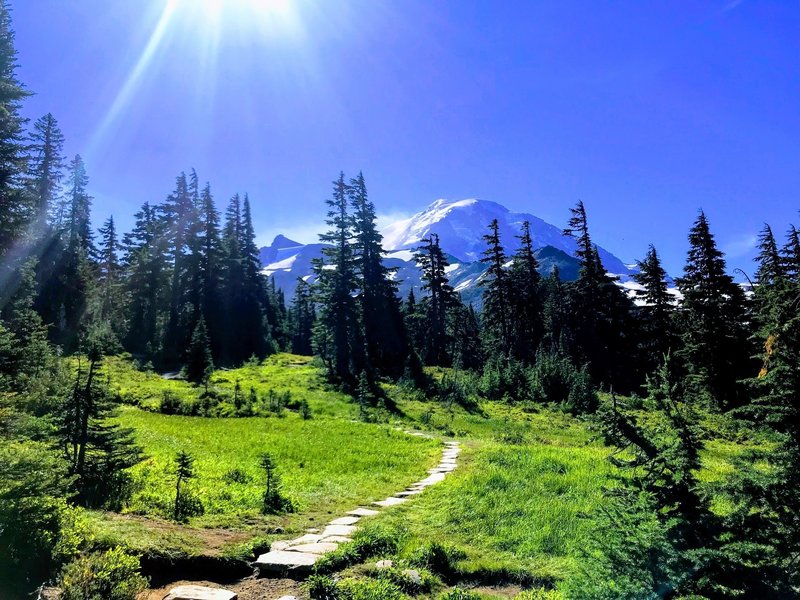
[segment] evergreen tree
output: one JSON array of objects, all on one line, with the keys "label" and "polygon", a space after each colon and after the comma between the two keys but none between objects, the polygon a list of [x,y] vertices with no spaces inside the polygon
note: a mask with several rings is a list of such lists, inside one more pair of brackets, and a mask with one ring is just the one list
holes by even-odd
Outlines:
[{"label": "evergreen tree", "polygon": [[[791,277],[787,262],[776,252],[777,246],[770,227],[766,225],[760,237],[759,265],[754,295],[753,319],[762,367],[758,375],[746,381],[753,400],[737,412],[772,430],[773,445],[768,449],[753,449],[736,461],[734,473],[725,483],[725,493],[732,501],[733,509],[725,514],[727,534],[723,550],[725,585],[741,597],[786,598],[795,597],[800,581],[796,561],[800,551],[800,499],[796,491],[800,483],[800,408],[797,401],[800,391],[800,281]],[[769,463],[770,468],[765,470],[752,468],[758,462]]]},{"label": "evergreen tree", "polygon": [[489,233],[483,236],[483,240],[487,243],[487,249],[482,253],[481,262],[489,266],[479,284],[484,288],[482,319],[487,350],[490,355],[501,358],[507,358],[511,350],[511,290],[509,276],[506,270],[507,258],[499,236],[499,225],[496,218],[489,225]]},{"label": "evergreen tree", "polygon": [[197,384],[201,384],[207,387],[209,378],[213,372],[213,360],[211,351],[210,342],[204,319],[200,318],[195,327],[187,354],[186,375],[189,381]]},{"label": "evergreen tree", "polygon": [[311,286],[302,278],[299,277],[291,310],[291,350],[293,354],[308,355],[313,354],[312,338],[314,323],[316,319],[315,308],[313,303]]},{"label": "evergreen tree", "polygon": [[792,225],[787,235],[788,239],[786,244],[782,252],[784,259],[787,276],[791,278],[795,281],[800,281],[800,231],[796,227]]},{"label": "evergreen tree", "polygon": [[87,192],[88,179],[83,161],[78,154],[70,164],[70,171],[67,184],[69,207],[69,222],[65,233],[66,245],[59,271],[59,293],[55,294],[59,314],[56,323],[55,340],[70,350],[75,350],[87,314],[88,300],[91,294],[94,281],[93,265],[91,259],[95,252],[90,221],[91,199]]},{"label": "evergreen tree", "polygon": [[449,315],[459,301],[456,293],[450,284],[445,270],[449,264],[440,248],[438,235],[430,234],[427,238],[423,239],[414,256],[417,264],[422,272],[423,291],[427,293],[420,302],[422,313],[426,316],[428,331],[421,353],[424,363],[429,365],[450,366],[452,358],[449,352],[452,342],[448,328]]},{"label": "evergreen tree", "polygon": [[675,341],[672,320],[674,309],[673,300],[669,293],[666,279],[667,275],[662,266],[661,261],[654,246],[650,245],[646,258],[642,261],[636,261],[639,272],[633,275],[633,279],[644,288],[636,294],[644,304],[639,310],[640,317],[643,323],[641,342],[641,352],[645,373],[651,373],[671,350]]},{"label": "evergreen tree", "polygon": [[632,317],[632,303],[607,274],[589,234],[587,217],[584,204],[580,202],[571,210],[572,216],[564,233],[575,238],[577,245],[576,256],[580,261],[579,277],[570,287],[569,312],[573,359],[577,364],[588,363],[593,380],[597,383],[604,383],[619,390],[632,391],[638,383],[632,352],[636,346],[635,335],[635,324]]},{"label": "evergreen tree", "polygon": [[166,237],[164,233],[164,221],[161,217],[161,209],[146,202],[135,215],[135,228],[123,238],[124,255],[123,264],[125,276],[126,288],[129,299],[127,320],[129,325],[125,345],[131,352],[145,355],[151,359],[155,357],[160,346],[164,314],[168,309],[168,289],[169,283],[166,244]]},{"label": "evergreen tree", "polygon": [[171,276],[169,310],[162,347],[162,359],[165,366],[172,367],[177,365],[189,344],[192,333],[192,325],[198,317],[199,305],[199,290],[195,287],[199,279],[200,256],[198,247],[200,226],[196,210],[197,200],[193,197],[186,175],[181,172],[176,181],[176,188],[168,198],[163,208],[164,232],[166,237],[167,253],[171,268]]},{"label": "evergreen tree", "polygon": [[185,488],[185,484],[195,477],[194,457],[186,451],[182,450],[177,453],[175,461],[176,489],[173,511],[173,519],[178,522],[185,521],[192,513],[192,498]]},{"label": "evergreen tree", "polygon": [[534,253],[529,221],[524,221],[522,227],[521,235],[517,236],[520,246],[512,258],[512,262],[509,272],[510,308],[511,352],[513,357],[528,364],[532,364],[543,337],[543,326],[542,285],[538,261]]},{"label": "evergreen tree", "polygon": [[113,215],[105,221],[103,227],[99,229],[100,237],[100,244],[97,255],[97,289],[99,297],[97,303],[97,318],[109,324],[120,340],[124,336],[125,328],[123,309],[123,296],[121,287],[122,265],[118,256],[123,246],[119,242]]},{"label": "evergreen tree", "polygon": [[130,492],[130,478],[126,470],[142,460],[141,451],[134,443],[132,429],[123,428],[112,421],[116,407],[100,375],[103,355],[109,351],[110,331],[107,327],[97,326],[87,332],[84,348],[88,365],[79,364],[72,391],[66,398],[57,415],[59,445],[69,465],[69,474],[75,477],[76,498],[83,505],[93,507],[108,507],[118,510]]},{"label": "evergreen tree", "polygon": [[708,402],[722,408],[729,408],[742,402],[742,391],[736,382],[745,377],[754,370],[749,360],[750,355],[746,325],[747,313],[744,293],[726,272],[725,260],[712,235],[705,214],[701,212],[689,233],[690,247],[683,276],[676,281],[683,297],[680,309],[682,336],[682,346],[678,352],[690,377],[689,382],[694,390]]},{"label": "evergreen tree", "polygon": [[200,281],[195,283],[200,293],[203,317],[206,322],[211,342],[212,355],[217,359],[221,357],[223,338],[223,325],[222,294],[221,290],[222,282],[222,251],[220,235],[220,225],[219,214],[215,206],[210,187],[207,183],[203,190],[197,210],[201,226],[200,239]]},{"label": "evergreen tree", "polygon": [[16,261],[20,254],[19,244],[25,236],[32,209],[28,196],[24,192],[22,178],[26,170],[26,155],[23,129],[26,121],[20,114],[21,101],[29,95],[17,77],[17,58],[9,8],[7,0],[0,0],[0,269],[0,290],[11,283],[13,271],[16,267]]},{"label": "evergreen tree", "polygon": [[254,355],[264,357],[272,348],[266,316],[267,300],[266,283],[258,270],[260,266],[248,198],[242,203],[241,198],[235,194],[228,206],[222,240],[224,266],[223,267],[222,290],[225,309],[225,330],[227,334],[224,345],[223,357],[228,362],[237,364]]},{"label": "evergreen tree", "polygon": [[397,283],[391,277],[397,271],[386,267],[383,263],[382,237],[377,228],[375,206],[369,199],[363,174],[359,173],[358,177],[351,180],[348,190],[349,201],[353,209],[353,228],[354,262],[359,290],[359,303],[365,350],[365,364],[379,371],[397,376],[401,375],[403,360],[409,350],[397,292]]},{"label": "evergreen tree", "polygon": [[59,202],[58,195],[65,166],[63,154],[64,137],[54,116],[49,113],[34,122],[30,145],[31,160],[28,173],[30,192],[33,196],[35,228],[43,236],[48,220],[56,229],[63,225],[65,217],[63,203]]},{"label": "evergreen tree", "polygon": [[325,202],[329,208],[326,222],[330,229],[319,237],[322,242],[331,245],[322,249],[322,258],[313,262],[317,278],[316,297],[320,307],[315,335],[315,348],[325,362],[330,373],[351,385],[355,383],[356,375],[364,369],[364,351],[360,333],[359,312],[353,295],[357,288],[357,282],[353,252],[353,219],[349,212],[348,189],[342,172],[333,185],[333,195]]}]

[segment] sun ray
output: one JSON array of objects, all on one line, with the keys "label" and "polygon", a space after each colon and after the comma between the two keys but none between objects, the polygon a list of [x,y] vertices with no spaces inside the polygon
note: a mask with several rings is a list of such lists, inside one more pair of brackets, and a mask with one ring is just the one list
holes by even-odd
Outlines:
[{"label": "sun ray", "polygon": [[134,67],[119,91],[96,131],[94,137],[90,141],[87,154],[93,154],[101,144],[111,133],[120,115],[129,104],[140,86],[142,77],[151,66],[159,48],[168,30],[174,15],[183,0],[167,0],[156,26]]}]

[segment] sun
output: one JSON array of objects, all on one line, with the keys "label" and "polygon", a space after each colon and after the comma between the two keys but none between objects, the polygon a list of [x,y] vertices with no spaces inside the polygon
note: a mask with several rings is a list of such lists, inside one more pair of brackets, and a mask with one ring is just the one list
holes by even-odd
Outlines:
[{"label": "sun", "polygon": [[190,11],[196,16],[205,20],[210,24],[216,26],[223,26],[232,22],[239,24],[246,23],[263,25],[268,23],[272,25],[280,25],[279,21],[290,21],[297,1],[289,0],[173,0],[178,4],[181,11]]}]

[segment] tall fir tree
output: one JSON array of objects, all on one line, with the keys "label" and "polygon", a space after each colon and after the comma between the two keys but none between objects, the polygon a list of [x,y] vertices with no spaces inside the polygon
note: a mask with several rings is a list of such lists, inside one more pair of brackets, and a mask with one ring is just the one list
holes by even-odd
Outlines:
[{"label": "tall fir tree", "polygon": [[528,364],[533,363],[544,334],[543,327],[542,284],[538,261],[535,255],[529,222],[525,221],[522,225],[521,235],[517,236],[519,247],[513,256],[508,275],[509,279],[510,302],[511,356]]},{"label": "tall fir tree", "polygon": [[118,238],[114,219],[111,215],[99,230],[100,240],[96,255],[97,275],[96,296],[93,309],[98,320],[108,323],[119,340],[123,340],[126,330],[124,307],[124,297],[122,287],[122,266],[119,256],[122,246]]},{"label": "tall fir tree", "polygon": [[632,315],[632,303],[606,272],[590,236],[586,211],[581,201],[572,210],[568,226],[564,234],[575,238],[577,245],[575,255],[580,261],[579,278],[570,285],[569,304],[570,325],[572,341],[571,348],[573,360],[578,363],[587,363],[594,382],[628,392],[635,390],[642,381],[633,367],[636,342],[635,325]]},{"label": "tall fir tree", "polygon": [[448,325],[450,314],[460,301],[447,276],[447,268],[449,264],[442,252],[437,234],[432,234],[423,239],[414,256],[416,262],[422,273],[422,289],[425,294],[419,303],[421,312],[426,316],[428,331],[421,353],[421,357],[424,363],[429,365],[448,366],[453,363],[450,351],[452,340]]},{"label": "tall fir tree", "polygon": [[320,235],[320,241],[331,245],[322,249],[322,258],[313,262],[317,281],[315,285],[316,299],[320,307],[315,334],[315,347],[325,362],[330,373],[353,387],[364,366],[364,348],[361,336],[358,307],[353,296],[357,288],[357,280],[353,250],[354,221],[349,211],[349,189],[342,172],[333,184],[332,197],[325,202],[329,208],[326,221],[330,230]]},{"label": "tall fir tree", "polygon": [[482,315],[484,338],[488,353],[494,358],[507,359],[510,355],[512,343],[511,338],[511,288],[509,275],[506,269],[507,257],[500,238],[498,221],[494,218],[489,225],[489,233],[482,237],[488,246],[481,256],[481,262],[489,266],[480,282],[483,292],[483,308]]},{"label": "tall fir tree", "polygon": [[637,262],[638,272],[632,277],[643,289],[636,292],[643,305],[638,310],[642,324],[641,337],[641,358],[645,373],[651,373],[664,359],[665,355],[671,352],[676,342],[673,320],[674,302],[668,290],[667,276],[655,247],[650,245],[645,259]]},{"label": "tall fir tree", "polygon": [[37,230],[43,235],[48,222],[55,228],[61,227],[66,217],[64,203],[59,201],[59,191],[65,167],[65,160],[63,153],[64,137],[54,116],[49,113],[35,122],[30,138],[30,148],[31,158],[28,175],[28,183],[33,199],[34,222]]},{"label": "tall fir tree", "polygon": [[298,278],[297,285],[290,312],[291,334],[291,350],[293,354],[308,355],[313,354],[312,337],[316,314],[311,287],[303,278]]},{"label": "tall fir tree", "polygon": [[737,381],[747,377],[753,370],[748,342],[746,298],[742,290],[727,273],[723,254],[717,247],[705,215],[702,210],[689,233],[689,249],[683,276],[676,281],[683,296],[679,313],[681,321],[681,347],[678,353],[689,376],[689,382],[695,393],[711,405],[724,409],[739,405],[743,400],[742,390]]},{"label": "tall fir tree", "polygon": [[13,281],[13,272],[21,256],[21,244],[26,241],[28,226],[32,211],[30,196],[25,193],[23,182],[27,156],[24,137],[25,119],[20,115],[21,101],[29,95],[17,77],[17,59],[8,0],[0,0],[0,270],[0,289],[6,289]]},{"label": "tall fir tree", "polygon": [[164,221],[159,207],[144,203],[141,208],[135,215],[135,225],[133,230],[125,235],[123,239],[124,254],[123,261],[125,287],[129,299],[127,309],[128,332],[124,344],[132,353],[144,355],[149,360],[153,360],[159,352],[165,312],[168,310],[168,293],[169,280],[166,241],[164,233]]},{"label": "tall fir tree", "polygon": [[58,273],[59,294],[56,294],[58,315],[55,323],[54,340],[71,351],[76,349],[82,328],[86,323],[88,301],[95,281],[92,258],[95,252],[90,220],[92,199],[88,193],[88,178],[82,158],[77,154],[70,164],[67,185],[69,208],[68,224],[65,231],[65,249]]},{"label": "tall fir tree", "polygon": [[194,324],[198,318],[197,312],[199,301],[197,291],[195,287],[199,265],[198,233],[199,223],[196,211],[196,202],[185,173],[181,173],[176,180],[176,187],[163,206],[164,229],[171,270],[169,313],[167,319],[162,348],[162,361],[164,366],[170,368],[176,367],[180,363],[185,349],[189,344]]},{"label": "tall fir tree", "polygon": [[206,184],[201,194],[197,210],[201,226],[200,237],[200,281],[196,283],[201,297],[201,310],[208,329],[213,357],[219,361],[222,352],[223,332],[223,317],[224,313],[222,305],[222,262],[223,258],[220,234],[220,217],[215,205],[210,185]]},{"label": "tall fir tree", "polygon": [[354,265],[357,276],[358,295],[365,350],[365,364],[367,368],[395,376],[402,375],[403,363],[409,348],[397,292],[398,285],[392,278],[394,271],[383,264],[382,237],[377,228],[375,206],[369,199],[363,174],[359,173],[357,177],[351,180],[348,189],[349,202],[353,209],[353,227]]}]

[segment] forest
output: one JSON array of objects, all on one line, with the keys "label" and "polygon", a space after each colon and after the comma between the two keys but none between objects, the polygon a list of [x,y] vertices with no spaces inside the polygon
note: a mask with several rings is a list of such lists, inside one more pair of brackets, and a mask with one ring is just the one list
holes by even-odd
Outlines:
[{"label": "forest", "polygon": [[[541,274],[527,222],[516,240],[500,240],[497,222],[486,223],[481,309],[464,303],[447,279],[447,259],[435,234],[424,239],[414,255],[422,274],[423,288],[401,299],[393,271],[385,266],[376,210],[363,175],[335,177],[328,200],[324,250],[309,281],[301,280],[290,299],[261,270],[252,212],[259,207],[246,194],[233,196],[221,213],[211,187],[194,170],[179,174],[162,203],[143,202],[130,232],[118,232],[113,215],[93,215],[89,179],[82,157],[64,158],[64,137],[53,114],[29,123],[20,114],[29,92],[20,80],[8,6],[0,4],[0,455],[0,582],[15,593],[31,592],[46,582],[61,586],[64,599],[134,598],[146,588],[138,551],[91,532],[97,515],[135,509],[172,523],[189,523],[217,510],[191,486],[203,462],[202,449],[175,448],[140,437],[181,419],[217,437],[260,418],[273,422],[287,410],[319,436],[338,435],[322,415],[346,414],[363,427],[402,421],[422,428],[449,413],[440,430],[451,436],[491,436],[511,464],[531,448],[514,439],[561,427],[602,450],[592,460],[607,471],[590,514],[591,528],[564,574],[518,578],[521,598],[797,598],[800,594],[800,234],[793,224],[764,225],[753,280],[745,287],[732,278],[705,213],[699,212],[688,234],[688,254],[674,293],[655,247],[646,248],[635,279],[644,290],[630,295],[607,274],[595,247],[583,201],[571,208],[564,234],[576,238],[579,279],[564,282],[557,271]],[[278,482],[284,447],[299,434],[284,420],[271,442],[274,453],[245,457],[256,475],[226,471],[234,485],[266,476],[266,489],[241,500],[260,514],[291,517],[317,500],[289,475],[284,490]],[[306,590],[314,598],[391,598],[433,593],[384,582],[382,588],[339,586],[320,569]],[[742,444],[720,476],[708,483],[704,457],[721,443]],[[394,439],[401,474],[429,456],[430,447]],[[167,467],[153,476],[151,497],[142,494],[142,470],[160,455]],[[486,481],[481,486],[499,507],[525,501]],[[523,485],[536,475],[514,463],[506,472]],[[374,493],[365,481],[349,480],[347,494]],[[456,586],[439,597],[478,598],[479,594]],[[376,442],[366,433],[351,442],[367,453]],[[348,469],[328,464],[325,478],[341,477]],[[279,384],[293,368],[300,378]],[[485,425],[453,425],[461,418]],[[270,389],[259,388],[268,369]],[[308,472],[306,487],[320,483]],[[176,383],[157,375],[175,372]],[[328,460],[321,451],[309,464]]]}]

